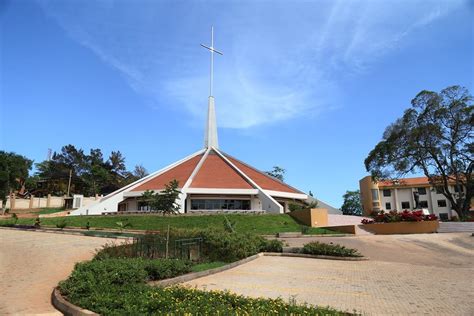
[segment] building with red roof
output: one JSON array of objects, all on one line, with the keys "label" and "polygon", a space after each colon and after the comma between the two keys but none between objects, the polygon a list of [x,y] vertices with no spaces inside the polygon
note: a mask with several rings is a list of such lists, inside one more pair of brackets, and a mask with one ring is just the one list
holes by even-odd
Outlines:
[{"label": "building with red roof", "polygon": [[[212,95],[212,73],[211,76],[211,87],[208,105],[207,126],[205,132],[204,148],[193,154],[143,178],[104,197],[97,203],[89,206],[80,208],[72,212],[71,215],[95,215],[118,212],[144,212],[151,211],[148,205],[139,198],[148,190],[159,192],[172,180],[178,180],[180,195],[177,201],[181,213],[207,211],[205,212],[222,211],[258,211],[276,213],[287,212],[289,203],[303,203],[309,198],[306,194],[291,186],[227,154],[219,149],[214,97]],[[205,48],[211,49],[211,63],[215,51],[212,45]]]}]

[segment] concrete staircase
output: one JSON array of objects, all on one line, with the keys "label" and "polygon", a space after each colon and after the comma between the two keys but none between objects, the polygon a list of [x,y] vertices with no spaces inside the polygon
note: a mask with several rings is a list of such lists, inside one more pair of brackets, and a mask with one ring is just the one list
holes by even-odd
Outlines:
[{"label": "concrete staircase", "polygon": [[440,233],[444,233],[463,232],[469,232],[474,233],[474,222],[440,222],[439,228],[437,232]]}]

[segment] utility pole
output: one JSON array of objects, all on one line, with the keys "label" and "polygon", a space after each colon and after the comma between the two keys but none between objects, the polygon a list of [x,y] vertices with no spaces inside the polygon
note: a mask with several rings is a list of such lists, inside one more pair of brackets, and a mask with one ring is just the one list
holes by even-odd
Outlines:
[{"label": "utility pole", "polygon": [[71,179],[72,177],[72,169],[70,169],[69,176],[68,186],[67,193],[68,198],[70,194]]}]

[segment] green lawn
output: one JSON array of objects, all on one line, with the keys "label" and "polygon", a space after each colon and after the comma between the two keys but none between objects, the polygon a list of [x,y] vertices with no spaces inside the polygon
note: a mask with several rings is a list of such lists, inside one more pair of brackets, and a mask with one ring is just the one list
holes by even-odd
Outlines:
[{"label": "green lawn", "polygon": [[[140,215],[123,216],[76,216],[49,218],[41,218],[41,225],[56,227],[56,223],[61,222],[64,218],[67,222],[67,226],[78,227],[85,227],[87,222],[89,222],[91,230],[98,228],[118,228],[116,223],[120,221],[131,223],[129,229],[140,230],[151,230],[166,231],[169,224],[171,228],[189,229],[223,228],[224,219],[224,215],[183,216]],[[232,222],[235,222],[235,229],[239,232],[253,232],[257,234],[275,234],[279,232],[294,232],[301,231],[301,225],[296,222],[293,218],[286,214],[247,215],[241,214],[230,214],[226,217]],[[313,234],[334,234],[335,232],[329,230],[318,228],[310,228],[308,233]],[[17,224],[32,225],[36,219],[33,218],[20,218]],[[5,222],[0,220],[0,225]]]},{"label": "green lawn", "polygon": [[41,211],[38,212],[38,214],[50,214],[64,211],[66,209],[62,208],[42,208]]}]

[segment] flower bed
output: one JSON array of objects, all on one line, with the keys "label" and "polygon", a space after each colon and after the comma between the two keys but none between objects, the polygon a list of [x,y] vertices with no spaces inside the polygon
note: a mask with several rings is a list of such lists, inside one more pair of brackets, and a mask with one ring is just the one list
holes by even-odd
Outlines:
[{"label": "flower bed", "polygon": [[437,216],[433,214],[425,215],[422,210],[417,210],[411,211],[405,210],[401,212],[394,210],[388,212],[382,211],[378,212],[374,212],[371,214],[372,220],[364,219],[360,222],[363,224],[383,223],[404,222],[413,222],[432,221],[436,221],[438,220]]},{"label": "flower bed", "polygon": [[433,214],[426,215],[420,210],[410,211],[406,210],[399,212],[394,210],[389,212],[380,211],[372,214],[373,219],[371,220],[364,219],[361,221],[363,229],[375,234],[410,234],[429,233],[433,233],[437,231],[439,227],[438,218]]}]

